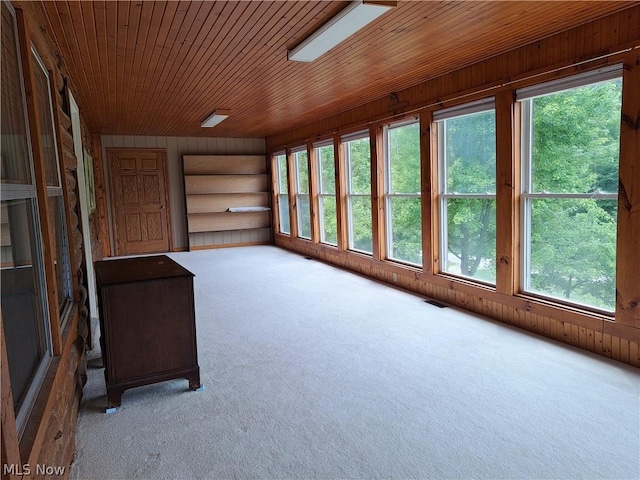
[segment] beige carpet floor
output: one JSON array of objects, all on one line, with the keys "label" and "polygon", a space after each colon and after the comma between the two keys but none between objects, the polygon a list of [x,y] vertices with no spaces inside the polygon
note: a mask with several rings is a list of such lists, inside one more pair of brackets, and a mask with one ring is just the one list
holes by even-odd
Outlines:
[{"label": "beige carpet floor", "polygon": [[173,258],[195,274],[198,346],[203,392],[188,392],[186,380],[176,380],[126,391],[121,408],[115,414],[105,415],[106,395],[102,368],[91,368],[80,411],[77,438],[77,454],[69,475],[73,479],[370,479],[640,479],[640,372],[636,369],[452,308],[437,308],[416,296],[271,246],[263,246],[172,254]]}]

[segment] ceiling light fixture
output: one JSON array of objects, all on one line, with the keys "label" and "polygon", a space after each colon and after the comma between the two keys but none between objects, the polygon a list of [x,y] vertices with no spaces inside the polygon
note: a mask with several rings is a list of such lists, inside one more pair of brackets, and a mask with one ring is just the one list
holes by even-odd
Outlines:
[{"label": "ceiling light fixture", "polygon": [[206,128],[213,127],[215,126],[224,120],[230,115],[231,111],[229,110],[224,110],[218,109],[213,112],[206,120],[202,122],[201,127]]},{"label": "ceiling light fixture", "polygon": [[297,46],[287,52],[288,60],[304,62],[312,62],[325,53],[392,8],[397,5],[397,1],[384,1],[358,0],[351,3]]}]

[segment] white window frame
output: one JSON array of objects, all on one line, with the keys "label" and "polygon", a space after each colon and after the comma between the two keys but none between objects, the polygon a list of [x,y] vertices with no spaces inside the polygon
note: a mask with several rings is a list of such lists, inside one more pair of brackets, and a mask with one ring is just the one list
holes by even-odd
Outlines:
[{"label": "white window frame", "polygon": [[437,135],[438,178],[439,234],[440,271],[448,275],[452,275],[495,287],[495,282],[489,282],[468,276],[451,272],[446,270],[448,254],[448,199],[467,199],[496,200],[496,193],[467,193],[449,192],[447,179],[446,138],[446,120],[495,110],[495,100],[493,96],[484,99],[447,108],[434,112],[432,120],[438,124]]},{"label": "white window frame", "polygon": [[[295,188],[297,224],[297,234],[298,238],[309,240],[311,239],[311,214],[309,217],[309,236],[304,235],[302,228],[303,224],[302,219],[302,210],[300,207],[302,204],[301,200],[306,199],[310,211],[311,208],[310,188],[309,155],[306,147],[299,147],[292,150],[293,161],[295,180]],[[300,185],[300,169],[299,163],[301,154],[306,154],[307,180],[307,186],[308,192],[301,192]]]},{"label": "white window frame", "polygon": [[[318,173],[317,177],[318,189],[317,187],[318,207],[318,215],[320,234],[320,242],[332,246],[337,246],[337,242],[334,243],[327,241],[325,233],[325,214],[324,203],[326,198],[333,198],[336,202],[336,213],[337,211],[337,197],[336,192],[325,192],[322,175],[322,149],[328,147],[334,148],[333,139],[315,143],[313,146],[315,153],[315,159]],[[333,167],[335,179],[335,158]],[[336,186],[334,183],[334,191]],[[337,226],[337,217],[336,220],[335,218]]]},{"label": "white window frame", "polygon": [[372,255],[373,252],[362,250],[355,247],[353,220],[353,198],[366,198],[371,201],[372,193],[359,193],[353,192],[352,185],[351,151],[349,146],[350,142],[365,139],[370,140],[369,130],[366,130],[343,136],[341,140],[344,147],[346,190],[345,195],[347,202],[347,220],[348,242],[348,249],[357,252],[367,255]]},{"label": "white window frame", "polygon": [[[284,231],[282,223],[282,208],[286,200],[286,209],[289,220],[289,227],[290,225],[290,215],[289,210],[290,204],[288,183],[288,179],[283,179],[281,173],[281,160],[284,160],[285,171],[288,177],[288,170],[287,165],[288,165],[286,152],[277,152],[272,155],[274,161],[276,180],[276,197],[278,212],[278,219],[279,223],[277,227],[280,234],[291,235],[290,228],[289,231]],[[283,193],[283,185],[286,185],[286,193]]]},{"label": "white window frame", "polygon": [[[413,193],[404,192],[402,193],[392,192],[392,169],[391,171],[392,163],[391,146],[389,140],[389,131],[394,129],[418,124],[418,128],[420,122],[418,118],[386,125],[383,130],[384,135],[385,155],[384,159],[385,165],[385,211],[386,233],[386,253],[387,259],[408,265],[422,267],[423,263],[416,263],[394,257],[393,246],[392,200],[395,198],[411,198],[421,200],[421,192]],[[417,173],[420,177],[421,173],[419,169]],[[422,234],[422,227],[420,227],[421,232]]]},{"label": "white window frame", "polygon": [[580,306],[609,313],[612,312],[574,301],[569,301],[539,292],[531,290],[531,242],[532,228],[531,224],[533,203],[534,199],[558,199],[562,200],[581,199],[612,200],[618,200],[618,193],[595,192],[583,193],[565,193],[533,192],[533,170],[532,145],[533,127],[531,101],[538,97],[560,93],[564,91],[620,78],[622,77],[622,65],[613,65],[593,71],[520,89],[516,93],[516,101],[520,102],[521,112],[521,162],[522,166],[521,179],[521,204],[520,208],[521,228],[521,260],[520,279],[522,292],[549,299],[561,303]]},{"label": "white window frame", "polygon": [[[64,209],[64,200],[62,184],[61,168],[55,131],[51,131],[51,137],[56,164],[56,169],[57,185],[53,186],[47,185],[47,189],[48,197],[59,197],[59,211],[55,212],[60,230],[54,233],[58,236],[56,243],[61,242],[60,249],[63,257],[57,260],[62,264],[58,267],[61,269],[63,294],[65,299],[64,304],[59,305],[61,320],[61,330],[63,330],[69,318],[73,302],[73,289],[72,284],[68,234],[67,230],[66,217]],[[31,50],[33,57],[37,65],[41,70],[47,81],[47,97],[46,102],[49,108],[49,114],[52,127],[55,129],[55,118],[53,114],[53,103],[49,86],[50,79],[48,71],[37,51],[32,44]],[[48,112],[39,112],[44,116]]]}]

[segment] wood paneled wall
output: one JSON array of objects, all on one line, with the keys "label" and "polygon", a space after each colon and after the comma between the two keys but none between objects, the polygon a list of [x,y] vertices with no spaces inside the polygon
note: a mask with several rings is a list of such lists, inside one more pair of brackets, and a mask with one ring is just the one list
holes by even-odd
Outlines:
[{"label": "wood paneled wall", "polygon": [[[267,139],[268,152],[276,152],[295,145],[333,137],[335,141],[341,134],[368,127],[375,133],[378,126],[397,118],[417,113],[421,116],[423,186],[423,245],[425,264],[423,269],[412,268],[378,258],[281,234],[275,234],[275,244],[420,294],[634,366],[640,366],[640,246],[640,214],[638,155],[639,96],[640,88],[640,5],[475,64],[372,101],[364,105]],[[517,267],[519,257],[518,230],[519,139],[519,113],[513,99],[517,88],[593,69],[613,63],[624,63],[623,121],[621,137],[620,172],[621,177],[618,240],[618,292],[616,318],[576,308],[564,307],[549,301],[519,295]],[[435,172],[434,135],[431,118],[433,110],[489,96],[496,97],[496,125],[499,142],[497,146],[497,213],[501,229],[497,239],[497,288],[490,288],[462,279],[438,274],[437,254],[433,244],[437,239],[436,203],[438,187],[431,182]],[[373,231],[373,238],[383,238],[380,231]]]},{"label": "wood paneled wall", "polygon": [[[188,246],[186,219],[182,212],[186,212],[182,162],[182,155],[231,155],[235,154],[262,155],[266,154],[265,139],[255,138],[176,137],[102,135],[101,139],[102,147],[102,158],[106,159],[106,148],[159,148],[166,149],[169,186],[169,193],[172,215],[173,242],[175,250],[186,250]],[[231,232],[210,232],[199,234],[193,234],[192,246],[216,245],[263,242],[270,240],[270,232],[259,233],[246,231],[235,231]],[[106,210],[108,214],[110,226],[110,209],[107,205]],[[106,172],[106,164],[103,164],[103,172]]]}]

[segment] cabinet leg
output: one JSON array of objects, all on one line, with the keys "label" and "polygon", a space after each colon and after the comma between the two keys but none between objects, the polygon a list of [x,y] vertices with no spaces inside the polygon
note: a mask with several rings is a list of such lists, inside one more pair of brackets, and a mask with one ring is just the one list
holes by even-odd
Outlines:
[{"label": "cabinet leg", "polygon": [[[125,389],[121,388],[107,387],[107,410],[116,409],[121,406],[121,398],[123,393]],[[113,413],[112,411],[107,413]]]},{"label": "cabinet leg", "polygon": [[189,380],[189,386],[190,390],[194,391],[198,391],[202,388],[200,380],[199,375],[200,374],[195,374],[187,378],[188,382]]}]

